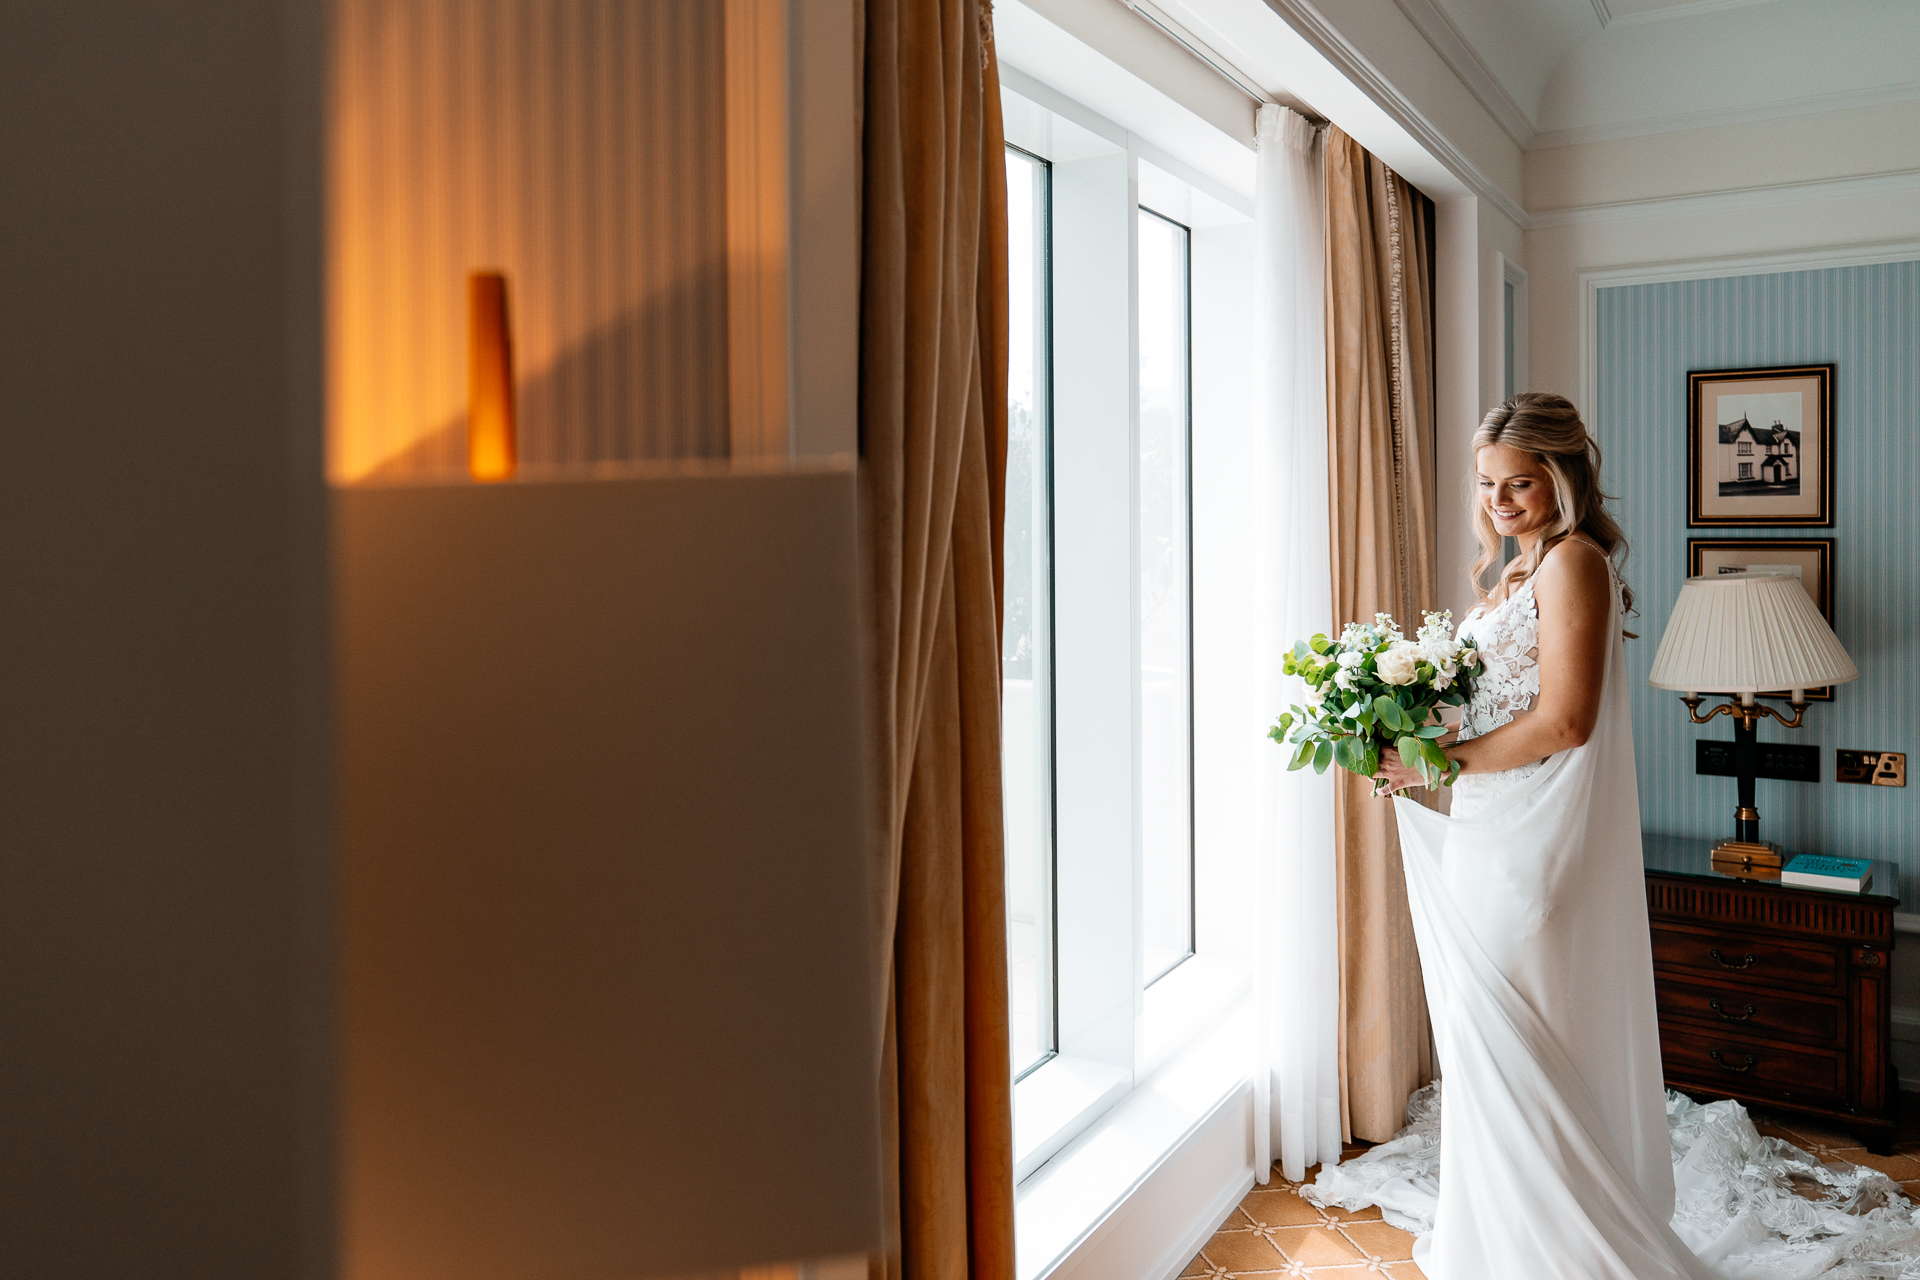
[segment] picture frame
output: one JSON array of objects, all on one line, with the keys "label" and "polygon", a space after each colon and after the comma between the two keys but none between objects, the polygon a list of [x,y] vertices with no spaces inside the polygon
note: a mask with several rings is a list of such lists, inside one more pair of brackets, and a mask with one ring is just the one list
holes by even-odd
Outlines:
[{"label": "picture frame", "polygon": [[[1688,538],[1688,577],[1696,577],[1761,568],[1786,568],[1799,570],[1803,587],[1831,627],[1834,621],[1834,537],[1804,538]],[[1806,691],[1808,701],[1830,701],[1835,696],[1832,685]],[[1764,697],[1785,698],[1790,695],[1785,691],[1759,695]]]},{"label": "picture frame", "polygon": [[1830,363],[1688,372],[1688,527],[1833,527],[1833,401],[1836,365]]}]

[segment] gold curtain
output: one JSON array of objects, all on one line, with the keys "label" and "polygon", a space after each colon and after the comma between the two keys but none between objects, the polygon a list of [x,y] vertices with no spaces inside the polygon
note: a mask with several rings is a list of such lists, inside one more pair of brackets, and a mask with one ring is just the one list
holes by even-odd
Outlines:
[{"label": "gold curtain", "polygon": [[1007,367],[1005,168],[997,72],[986,0],[866,0],[862,20],[861,538],[867,583],[869,685],[875,747],[876,914],[883,959],[881,1086],[888,1252],[874,1261],[874,1275],[892,1280],[1013,1280],[1011,1094],[1000,753],[1000,643]]},{"label": "gold curtain", "polygon": [[[1428,200],[1337,128],[1330,128],[1326,149],[1329,450],[1332,578],[1336,626],[1387,611],[1411,631],[1436,600],[1433,458],[1434,413]],[[1404,1124],[1407,1095],[1431,1078],[1432,1064],[1426,1007],[1391,804],[1372,798],[1367,780],[1335,770],[1340,964],[1340,1064],[1343,1118],[1351,1138],[1383,1142]]]}]

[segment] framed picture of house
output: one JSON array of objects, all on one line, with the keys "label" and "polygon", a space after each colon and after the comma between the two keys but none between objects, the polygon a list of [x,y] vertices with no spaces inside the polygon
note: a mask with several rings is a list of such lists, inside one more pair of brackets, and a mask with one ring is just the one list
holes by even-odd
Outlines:
[{"label": "framed picture of house", "polygon": [[[1742,539],[1689,538],[1688,542],[1689,576],[1709,576],[1755,570],[1793,573],[1831,626],[1834,620],[1833,601],[1834,538]],[[1832,700],[1834,690],[1829,686],[1806,691],[1810,700]],[[1787,697],[1787,692],[1762,696]]]},{"label": "framed picture of house", "polygon": [[1689,527],[1832,527],[1833,480],[1832,402],[1835,365],[1825,364],[1735,370],[1689,372]]}]

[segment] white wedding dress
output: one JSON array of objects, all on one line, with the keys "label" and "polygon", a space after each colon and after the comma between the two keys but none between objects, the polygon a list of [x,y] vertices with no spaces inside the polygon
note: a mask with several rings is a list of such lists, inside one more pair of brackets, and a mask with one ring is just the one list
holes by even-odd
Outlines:
[{"label": "white wedding dress", "polygon": [[[1301,1195],[1324,1206],[1381,1206],[1388,1219],[1419,1234],[1415,1257],[1430,1280],[1732,1280],[1817,1276],[1920,1280],[1920,1238],[1912,1208],[1884,1174],[1823,1166],[1781,1141],[1761,1137],[1736,1102],[1702,1107],[1664,1090],[1655,1006],[1619,591],[1615,578],[1599,716],[1587,743],[1513,770],[1456,779],[1451,817],[1396,798],[1403,860],[1443,1082],[1415,1096],[1406,1129],[1394,1140],[1322,1173]],[[1462,739],[1483,735],[1527,710],[1539,690],[1537,609],[1530,580],[1490,609],[1476,608],[1459,627],[1479,645],[1485,665],[1463,714]],[[1580,543],[1552,555],[1599,554]]]}]

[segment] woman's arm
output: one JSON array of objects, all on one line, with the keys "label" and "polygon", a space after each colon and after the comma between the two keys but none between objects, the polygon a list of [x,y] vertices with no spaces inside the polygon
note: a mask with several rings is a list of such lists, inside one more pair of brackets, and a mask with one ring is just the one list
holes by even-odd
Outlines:
[{"label": "woman's arm", "polygon": [[[1534,594],[1539,613],[1538,656],[1540,691],[1531,709],[1481,737],[1446,746],[1446,754],[1461,764],[1463,773],[1487,773],[1511,769],[1585,743],[1596,723],[1608,646],[1611,580],[1604,557],[1590,547],[1556,548],[1548,554],[1534,577]],[[1420,784],[1418,775],[1392,759],[1380,771],[1394,789]]]}]

